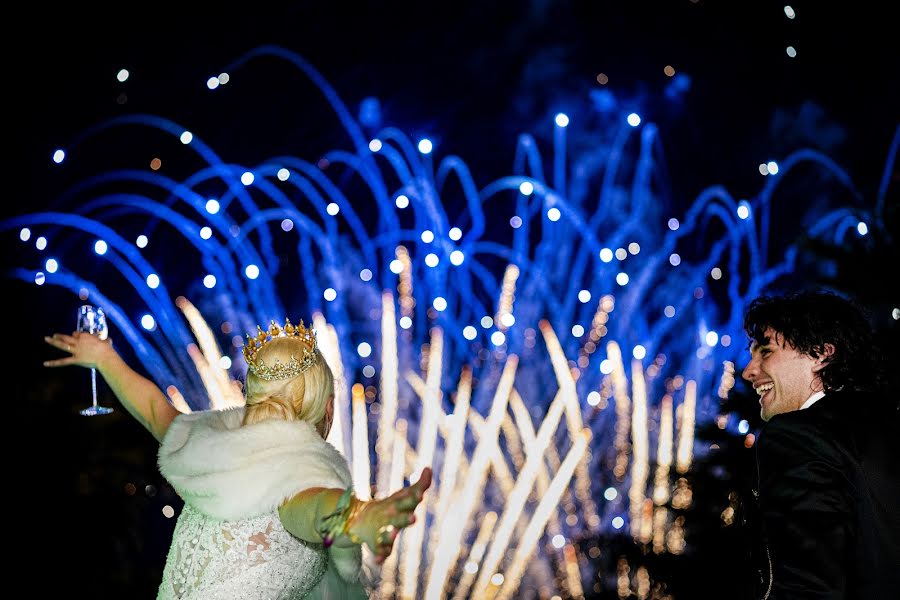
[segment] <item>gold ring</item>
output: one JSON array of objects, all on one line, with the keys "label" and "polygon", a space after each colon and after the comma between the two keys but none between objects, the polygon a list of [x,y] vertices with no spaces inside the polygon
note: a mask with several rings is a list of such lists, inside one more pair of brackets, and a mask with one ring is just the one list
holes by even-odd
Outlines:
[{"label": "gold ring", "polygon": [[388,543],[392,541],[391,538],[393,533],[396,528],[393,524],[389,524],[380,528],[378,531],[379,538],[386,541],[383,543]]}]

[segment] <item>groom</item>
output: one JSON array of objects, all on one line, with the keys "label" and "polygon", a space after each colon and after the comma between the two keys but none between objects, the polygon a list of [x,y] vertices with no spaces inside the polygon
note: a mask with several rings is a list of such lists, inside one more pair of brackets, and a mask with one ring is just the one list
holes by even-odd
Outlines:
[{"label": "groom", "polygon": [[897,399],[878,392],[880,379],[872,328],[862,312],[853,303],[828,292],[807,292],[787,296],[758,298],[750,304],[743,324],[750,341],[751,359],[742,374],[758,394],[762,419],[767,421],[760,434],[757,449],[761,527],[767,543],[760,564],[762,587],[760,597],[772,600],[811,599],[883,599],[900,597],[900,416]]}]

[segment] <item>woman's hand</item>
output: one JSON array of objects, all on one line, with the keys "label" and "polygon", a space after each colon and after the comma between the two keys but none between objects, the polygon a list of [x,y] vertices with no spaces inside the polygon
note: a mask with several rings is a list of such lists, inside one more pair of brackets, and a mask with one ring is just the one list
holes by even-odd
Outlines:
[{"label": "woman's hand", "polygon": [[45,336],[44,340],[50,345],[72,355],[58,359],[45,361],[43,365],[47,367],[57,367],[75,365],[91,368],[100,368],[102,363],[115,354],[110,340],[101,340],[98,336],[84,332],[75,332],[70,335],[57,333],[51,336]]},{"label": "woman's hand", "polygon": [[368,502],[360,511],[348,528],[349,533],[363,541],[374,554],[376,563],[381,564],[391,553],[393,544],[401,529],[413,524],[416,520],[414,513],[424,496],[425,491],[430,487],[432,479],[432,470],[426,467],[416,482],[386,498]]}]

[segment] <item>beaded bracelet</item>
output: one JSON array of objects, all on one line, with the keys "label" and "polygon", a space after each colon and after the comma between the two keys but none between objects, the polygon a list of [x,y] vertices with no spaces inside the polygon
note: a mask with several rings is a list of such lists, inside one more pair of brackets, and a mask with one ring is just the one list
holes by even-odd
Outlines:
[{"label": "beaded bracelet", "polygon": [[347,488],[340,497],[334,511],[323,517],[319,530],[325,548],[330,547],[339,535],[345,535],[355,544],[362,544],[362,540],[349,531],[349,527],[362,507],[365,503],[355,498],[352,492],[352,488]]}]

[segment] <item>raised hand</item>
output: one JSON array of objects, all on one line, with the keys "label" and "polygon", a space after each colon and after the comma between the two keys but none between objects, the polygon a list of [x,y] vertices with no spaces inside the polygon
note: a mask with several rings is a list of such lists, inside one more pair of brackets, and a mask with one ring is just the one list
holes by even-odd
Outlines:
[{"label": "raised hand", "polygon": [[114,353],[110,339],[102,340],[96,335],[77,331],[69,335],[58,333],[48,336],[43,339],[50,345],[70,354],[70,356],[46,361],[42,364],[47,367],[57,367],[75,365],[90,368],[97,368],[106,359]]},{"label": "raised hand", "polygon": [[424,497],[425,491],[430,487],[432,480],[432,469],[426,468],[415,483],[398,491],[386,498],[369,502],[361,509],[359,515],[349,527],[349,532],[363,541],[370,549],[374,555],[376,563],[380,564],[390,555],[395,540],[401,530],[416,522],[415,511]]}]

